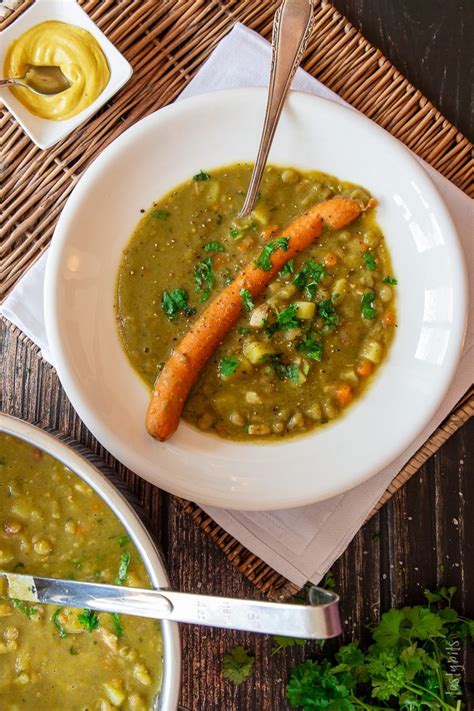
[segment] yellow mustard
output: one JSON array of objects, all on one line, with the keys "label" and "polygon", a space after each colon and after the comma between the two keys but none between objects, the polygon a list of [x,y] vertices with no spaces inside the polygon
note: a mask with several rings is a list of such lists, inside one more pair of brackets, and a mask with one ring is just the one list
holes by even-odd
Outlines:
[{"label": "yellow mustard", "polygon": [[64,120],[76,115],[95,101],[109,81],[110,73],[106,58],[97,40],[87,31],[77,26],[57,21],[46,21],[29,29],[8,47],[4,68],[5,76],[9,78],[20,77],[24,75],[29,65],[42,66],[58,66],[70,82],[71,86],[59,94],[47,96],[37,95],[25,88],[15,87],[10,88],[16,98],[34,114],[46,119]]}]

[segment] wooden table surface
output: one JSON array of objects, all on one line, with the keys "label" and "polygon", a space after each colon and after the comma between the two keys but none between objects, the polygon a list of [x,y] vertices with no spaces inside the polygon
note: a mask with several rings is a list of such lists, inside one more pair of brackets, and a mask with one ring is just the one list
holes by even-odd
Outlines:
[{"label": "wooden table surface", "polygon": [[[380,612],[393,605],[420,603],[425,585],[432,588],[444,583],[458,586],[457,605],[465,614],[474,615],[474,558],[472,529],[474,492],[473,462],[467,447],[473,436],[472,422],[463,427],[358,534],[333,568],[337,589],[341,595],[345,639],[366,635],[366,625],[377,620]],[[100,447],[78,418],[64,394],[54,370],[37,356],[37,350],[24,338],[1,323],[0,327],[1,359],[0,384],[1,410],[69,435],[93,449],[129,483],[153,521],[153,532],[161,544],[173,586],[181,590],[257,598],[258,594],[182,510],[173,497],[146,484],[125,469]],[[469,133],[469,86],[464,71],[471,14],[466,0],[335,0],[335,5],[419,87],[460,128]],[[279,711],[288,708],[284,698],[284,685],[292,665],[311,653],[311,644],[270,657],[270,638],[194,627],[182,627],[183,669],[181,706],[194,711]],[[220,669],[222,653],[241,643],[256,657],[255,672],[249,681],[237,688],[221,677]],[[469,700],[474,700],[474,657],[466,661]]]}]

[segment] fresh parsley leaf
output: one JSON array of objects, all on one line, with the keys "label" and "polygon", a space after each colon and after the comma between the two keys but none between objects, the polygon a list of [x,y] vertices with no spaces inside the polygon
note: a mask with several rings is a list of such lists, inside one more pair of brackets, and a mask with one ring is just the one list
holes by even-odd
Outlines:
[{"label": "fresh parsley leaf", "polygon": [[240,360],[238,358],[230,356],[223,356],[219,363],[218,370],[222,376],[227,377],[231,376],[237,369],[240,364]]},{"label": "fresh parsley leaf", "polygon": [[86,609],[77,615],[78,621],[90,632],[96,630],[99,626],[99,618],[98,613],[92,610]]},{"label": "fresh parsley leaf", "polygon": [[375,271],[376,269],[376,260],[373,254],[369,252],[366,252],[363,256],[363,260],[368,271]]},{"label": "fresh parsley leaf", "polygon": [[364,318],[368,320],[372,320],[376,318],[377,314],[376,310],[373,306],[373,302],[376,296],[375,292],[367,292],[362,296],[361,303],[361,311]]},{"label": "fresh parsley leaf", "polygon": [[310,333],[306,333],[303,337],[296,345],[296,349],[302,352],[309,358],[315,361],[321,362],[323,355],[323,342],[316,339],[314,334]]},{"label": "fresh parsley leaf", "polygon": [[294,259],[291,259],[283,266],[279,273],[279,277],[289,276],[293,274],[294,272]]},{"label": "fresh parsley leaf", "polygon": [[159,209],[154,209],[150,214],[150,216],[154,219],[158,219],[163,221],[167,219],[170,215],[170,213],[166,211]]},{"label": "fresh parsley leaf", "polygon": [[276,250],[280,249],[284,252],[287,252],[289,238],[281,237],[265,245],[259,255],[254,262],[257,267],[263,271],[270,271],[272,267],[271,256]]},{"label": "fresh parsley leaf", "polygon": [[247,327],[239,327],[238,329],[238,333],[243,335],[251,333],[251,329]]},{"label": "fresh parsley leaf", "polygon": [[115,537],[117,544],[120,548],[122,548],[129,544],[131,541],[130,537],[128,534],[124,534]]},{"label": "fresh parsley leaf", "polygon": [[283,381],[288,380],[296,384],[300,382],[301,372],[298,366],[294,364],[290,363],[290,364],[285,363],[281,360],[281,356],[275,356],[272,360],[271,365],[275,372],[279,380]]},{"label": "fresh parsley leaf", "polygon": [[305,639],[274,635],[273,640],[274,645],[271,652],[272,656],[276,654],[283,649],[288,647],[297,646],[304,646],[306,642]]},{"label": "fresh parsley leaf", "polygon": [[240,235],[240,230],[237,228],[231,228],[229,231],[229,236],[234,239],[238,238]]},{"label": "fresh parsley leaf", "polygon": [[253,309],[254,307],[252,296],[249,290],[245,289],[241,289],[239,293],[242,299],[243,304],[246,310],[249,311]]},{"label": "fresh parsley leaf", "polygon": [[383,282],[390,285],[397,285],[398,283],[396,278],[390,276],[386,276],[383,278]]},{"label": "fresh parsley leaf", "polygon": [[12,599],[12,603],[15,609],[17,609],[29,619],[31,619],[32,615],[37,614],[37,607],[27,605],[24,601],[17,599]]},{"label": "fresh parsley leaf", "polygon": [[128,576],[128,572],[132,557],[130,551],[125,551],[121,554],[118,573],[115,579],[114,583],[117,585],[123,585],[126,580]]},{"label": "fresh parsley leaf", "polygon": [[321,585],[325,590],[334,591],[336,588],[336,581],[333,573],[330,569],[325,575],[321,584]]},{"label": "fresh parsley leaf", "polygon": [[193,181],[206,181],[210,179],[211,179],[211,175],[201,170],[200,172],[192,176]]},{"label": "fresh parsley leaf", "polygon": [[323,319],[324,323],[323,328],[323,333],[325,333],[331,329],[337,327],[339,323],[339,317],[331,300],[320,301],[317,306],[317,311],[319,316]]},{"label": "fresh parsley leaf", "polygon": [[223,676],[238,685],[247,679],[251,674],[253,670],[255,659],[241,646],[236,646],[233,650],[224,654],[223,659],[222,668]]},{"label": "fresh parsley leaf", "polygon": [[219,242],[217,241],[213,241],[204,245],[204,251],[207,252],[224,252],[225,250],[224,246]]},{"label": "fresh parsley leaf", "polygon": [[200,302],[206,301],[209,297],[211,291],[215,281],[212,265],[212,257],[207,257],[198,264],[194,269],[194,273],[195,287],[196,291],[201,292]]},{"label": "fresh parsley leaf", "polygon": [[68,636],[68,634],[66,630],[61,622],[59,618],[59,614],[63,609],[62,607],[58,607],[51,616],[51,620],[58,630],[60,638],[64,638]]},{"label": "fresh parsley leaf", "polygon": [[115,613],[111,613],[113,626],[115,635],[119,638],[123,636],[124,630],[120,617],[118,613],[114,612]]},{"label": "fresh parsley leaf", "polygon": [[[308,660],[295,667],[286,688],[287,698],[293,708],[301,708],[305,711],[317,711],[325,709],[333,711],[353,711],[356,707],[349,700],[351,691],[349,678],[346,683],[332,674],[331,665],[327,660],[320,663]],[[373,708],[368,705],[359,707],[368,710]]]},{"label": "fresh parsley leaf", "polygon": [[277,315],[274,323],[270,324],[266,329],[269,334],[272,334],[279,330],[286,331],[290,329],[299,327],[299,321],[296,315],[297,311],[297,304],[292,304],[277,314]]},{"label": "fresh parsley leaf", "polygon": [[305,294],[310,300],[314,299],[315,293],[320,280],[324,277],[326,273],[323,265],[311,259],[308,259],[301,270],[296,275],[292,283],[300,289],[304,290]]},{"label": "fresh parsley leaf", "polygon": [[181,312],[187,316],[192,316],[196,311],[194,308],[189,306],[188,301],[188,293],[185,289],[177,288],[170,291],[163,291],[161,305],[165,314],[170,321],[174,321]]}]

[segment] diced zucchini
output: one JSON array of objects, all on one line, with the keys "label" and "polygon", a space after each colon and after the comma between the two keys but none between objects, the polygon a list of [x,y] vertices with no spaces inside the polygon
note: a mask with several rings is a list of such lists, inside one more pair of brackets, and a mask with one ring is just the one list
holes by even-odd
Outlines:
[{"label": "diced zucchini", "polygon": [[270,308],[268,304],[262,304],[253,310],[249,320],[250,327],[256,329],[261,328],[265,325],[268,315]]},{"label": "diced zucchini", "polygon": [[378,364],[381,360],[383,352],[383,349],[381,344],[375,341],[367,341],[363,346],[360,353],[360,356],[376,364]]},{"label": "diced zucchini", "polygon": [[254,365],[260,364],[270,356],[275,354],[274,348],[269,344],[256,341],[251,341],[253,342],[246,343],[243,348],[243,352],[246,358]]},{"label": "diced zucchini", "polygon": [[264,204],[260,204],[255,207],[251,214],[253,220],[257,222],[263,226],[267,225],[269,221],[269,212],[268,207]]},{"label": "diced zucchini", "polygon": [[334,284],[332,289],[331,296],[332,302],[336,305],[340,303],[343,299],[346,293],[347,289],[347,282],[345,278],[338,278]]},{"label": "diced zucchini", "polygon": [[315,303],[312,302],[300,301],[295,302],[296,308],[296,314],[297,318],[305,320],[310,320],[313,318],[315,311]]}]

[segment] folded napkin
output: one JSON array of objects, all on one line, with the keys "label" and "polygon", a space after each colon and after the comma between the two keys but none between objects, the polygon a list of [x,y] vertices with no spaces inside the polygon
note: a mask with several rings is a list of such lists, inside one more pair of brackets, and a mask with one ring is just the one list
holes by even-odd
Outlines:
[{"label": "folded napkin", "polygon": [[[347,546],[387,487],[402,467],[430,435],[460,399],[472,382],[472,366],[470,366],[474,340],[471,322],[464,352],[456,377],[441,407],[424,431],[396,461],[370,480],[343,494],[326,501],[296,509],[270,512],[246,512],[228,511],[203,505],[203,509],[220,525],[270,566],[300,587],[308,580],[317,583]],[[240,24],[236,24],[231,32],[222,40],[198,73],[177,100],[213,90],[249,86],[266,86],[268,82],[271,52],[270,45],[257,34]],[[0,308],[0,312],[21,329],[41,348],[43,357],[51,362],[44,325],[42,289],[47,255],[45,253],[21,280]],[[472,243],[473,212],[469,198],[424,162],[421,161],[444,198],[456,223],[466,253],[472,261],[473,248]],[[297,89],[343,103],[339,97],[305,72],[298,69],[292,87]]]}]

